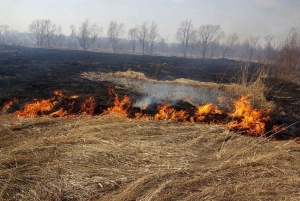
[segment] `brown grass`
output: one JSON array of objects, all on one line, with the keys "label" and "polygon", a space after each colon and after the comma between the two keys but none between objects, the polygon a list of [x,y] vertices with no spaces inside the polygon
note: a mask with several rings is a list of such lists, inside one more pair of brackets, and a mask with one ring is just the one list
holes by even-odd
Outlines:
[{"label": "brown grass", "polygon": [[175,123],[168,121],[152,121],[117,119],[110,115],[97,117],[55,118],[17,119],[11,115],[0,115],[0,198],[4,200],[300,200],[300,172],[299,168],[300,154],[300,146],[293,141],[271,142],[266,139],[245,137],[228,132],[221,126]]}]

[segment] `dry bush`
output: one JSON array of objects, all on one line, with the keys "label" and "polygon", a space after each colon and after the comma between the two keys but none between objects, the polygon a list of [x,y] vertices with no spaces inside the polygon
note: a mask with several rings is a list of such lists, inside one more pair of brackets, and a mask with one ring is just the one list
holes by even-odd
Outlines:
[{"label": "dry bush", "polygon": [[236,99],[243,95],[251,94],[251,100],[254,108],[271,108],[271,110],[274,106],[273,102],[268,102],[265,97],[265,93],[266,93],[268,89],[265,83],[266,78],[269,76],[269,69],[267,65],[265,64],[261,64],[258,68],[257,66],[254,70],[250,70],[251,66],[251,63],[243,63],[240,68],[240,71],[234,76],[233,80],[236,82],[228,85],[220,85],[223,90],[228,92],[233,99]]}]

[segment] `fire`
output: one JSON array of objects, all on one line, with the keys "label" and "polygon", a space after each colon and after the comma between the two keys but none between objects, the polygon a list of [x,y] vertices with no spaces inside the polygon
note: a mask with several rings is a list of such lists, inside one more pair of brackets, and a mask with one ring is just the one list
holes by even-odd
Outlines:
[{"label": "fire", "polygon": [[19,102],[18,101],[15,97],[14,99],[9,101],[4,104],[1,110],[3,112],[4,112],[10,108],[11,108],[11,107],[15,102]]},{"label": "fire", "polygon": [[31,117],[44,116],[46,113],[47,112],[51,111],[56,104],[58,102],[54,102],[50,99],[46,100],[44,99],[40,101],[38,101],[36,100],[35,102],[26,104],[23,110],[19,111],[17,111],[17,115],[19,118],[22,117]]},{"label": "fire", "polygon": [[205,119],[208,114],[222,114],[222,113],[218,108],[217,106],[212,104],[213,103],[208,103],[210,104],[207,104],[203,106],[199,106],[196,108],[195,115],[195,119],[197,122],[201,122],[205,120]]},{"label": "fire", "polygon": [[[63,117],[68,115],[68,112],[66,111],[61,107],[59,109],[55,109],[57,108],[56,106],[63,101],[67,100],[69,98],[66,98],[63,94],[63,90],[57,90],[53,92],[54,95],[55,96],[49,99],[35,100],[34,102],[25,104],[24,109],[16,112],[17,116],[17,117],[21,118],[30,117],[44,116],[59,117]],[[72,100],[78,97],[74,96],[70,98],[69,99],[70,101],[71,99],[71,106],[73,106],[74,102]]]},{"label": "fire", "polygon": [[[117,95],[113,89],[109,89],[109,101],[113,102],[112,106],[106,109],[101,115],[113,114],[116,116],[123,118],[145,119],[152,120],[172,120],[178,122],[190,122],[221,123],[225,124],[228,129],[232,131],[239,131],[245,134],[255,136],[265,136],[265,123],[270,119],[269,114],[269,110],[260,110],[252,108],[249,100],[250,95],[243,96],[234,102],[234,110],[230,113],[225,113],[218,109],[217,105],[210,103],[200,106],[194,107],[194,112],[190,107],[190,110],[178,109],[171,106],[170,103],[163,103],[157,106],[157,111],[153,114],[146,104],[140,111],[133,113],[134,110],[131,103],[131,99],[127,95],[121,96]],[[18,117],[31,117],[44,116],[59,117],[79,115],[96,115],[96,100],[94,96],[88,97],[85,101],[80,104],[76,104],[79,108],[74,108],[75,102],[77,101],[78,95],[74,95],[69,97],[63,95],[63,90],[58,90],[53,92],[55,97],[49,99],[35,100],[34,102],[25,104],[24,109],[16,112]],[[2,111],[10,107],[16,99],[8,102],[3,106]],[[282,128],[274,127],[272,131],[273,133]],[[227,123],[229,116],[231,118],[231,122]]]},{"label": "fire", "polygon": [[247,96],[243,96],[238,100],[234,103],[235,108],[234,112],[229,114],[229,116],[233,118],[233,121],[229,122],[226,126],[228,129],[233,130],[246,131],[248,135],[257,135],[264,136],[265,132],[265,122],[269,120],[270,117],[268,116],[269,112],[268,110],[262,110],[254,109],[252,108],[249,100],[250,96],[251,95],[245,95]]},{"label": "fire", "polygon": [[85,102],[81,104],[81,111],[88,115],[93,115],[95,110],[96,102],[94,96],[90,96],[89,98],[85,100]]},{"label": "fire", "polygon": [[120,99],[118,95],[113,91],[115,90],[110,89],[109,92],[109,96],[115,96],[114,101],[114,105],[106,110],[107,111],[104,111],[102,115],[113,114],[116,116],[120,117],[127,118],[129,109],[130,109],[131,105],[131,99],[126,95],[124,95],[124,97]]},{"label": "fire", "polygon": [[172,120],[176,121],[187,122],[188,115],[186,111],[182,110],[177,111],[173,108],[169,106],[171,105],[168,103],[162,103],[162,104],[158,106],[158,111],[154,116],[154,120]]}]

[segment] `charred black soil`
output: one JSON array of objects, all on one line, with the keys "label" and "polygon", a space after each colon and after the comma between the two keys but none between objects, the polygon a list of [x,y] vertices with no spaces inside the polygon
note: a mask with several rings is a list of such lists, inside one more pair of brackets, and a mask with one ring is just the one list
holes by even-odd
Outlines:
[{"label": "charred black soil", "polygon": [[[173,57],[150,56],[123,54],[115,54],[84,51],[66,50],[44,49],[20,47],[8,46],[0,46],[0,107],[6,102],[15,98],[19,100],[6,112],[11,113],[22,108],[26,102],[32,101],[36,99],[49,98],[53,96],[53,91],[59,89],[63,89],[66,95],[78,95],[83,100],[90,95],[94,95],[97,103],[98,114],[109,107],[109,99],[107,91],[109,87],[115,87],[117,94],[126,94],[134,99],[143,95],[133,91],[121,87],[117,87],[112,83],[108,81],[98,82],[82,78],[81,74],[84,72],[104,72],[104,73],[130,70],[144,73],[147,77],[159,80],[173,80],[179,78],[184,78],[203,82],[230,83],[236,81],[236,76],[240,70],[241,62],[225,59],[188,59]],[[269,127],[273,124],[286,124],[287,126],[300,120],[300,86],[292,83],[288,83],[272,78],[267,78],[266,82],[268,90],[265,95],[268,101],[273,101],[276,107],[272,112],[272,119]],[[277,138],[286,139],[293,137],[299,137],[299,124],[291,127],[292,131],[285,131],[278,134]],[[250,66],[250,77],[256,66],[256,64]],[[290,132],[296,136],[290,136]]]}]

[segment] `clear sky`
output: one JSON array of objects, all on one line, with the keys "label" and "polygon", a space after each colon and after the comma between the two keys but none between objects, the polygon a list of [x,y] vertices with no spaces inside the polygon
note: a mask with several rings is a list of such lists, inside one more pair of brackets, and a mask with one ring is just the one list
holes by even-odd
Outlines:
[{"label": "clear sky", "polygon": [[11,29],[22,31],[28,31],[28,27],[31,22],[36,19],[50,19],[54,24],[61,25],[65,34],[70,34],[70,24],[80,26],[81,22],[88,18],[92,23],[96,23],[103,28],[103,35],[106,35],[108,25],[111,20],[124,24],[125,30],[124,37],[127,37],[127,30],[146,21],[150,22],[153,20],[157,22],[160,35],[163,37],[168,37],[169,41],[174,40],[174,36],[181,22],[187,19],[191,19],[195,27],[205,24],[216,24],[220,25],[226,34],[237,32],[242,40],[250,35],[263,37],[268,34],[277,35],[284,34],[286,30],[292,26],[296,26],[300,25],[300,0],[0,0],[0,25],[5,24],[9,25]]}]

